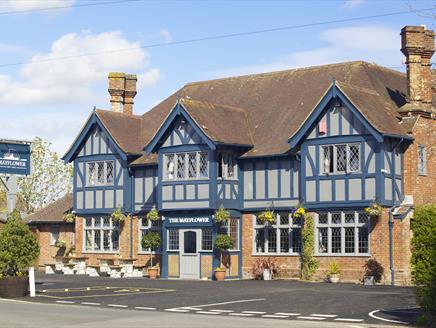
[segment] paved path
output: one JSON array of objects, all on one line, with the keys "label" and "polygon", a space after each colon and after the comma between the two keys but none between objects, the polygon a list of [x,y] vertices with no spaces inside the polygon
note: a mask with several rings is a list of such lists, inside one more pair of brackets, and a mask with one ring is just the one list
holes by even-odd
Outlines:
[{"label": "paved path", "polygon": [[195,314],[206,315],[210,317],[223,317],[256,318],[282,320],[298,320],[316,322],[330,322],[392,324],[413,323],[418,313],[414,299],[413,289],[408,288],[381,286],[366,287],[361,285],[345,284],[311,283],[286,280],[264,281],[227,281],[222,283],[207,281],[191,281],[132,279],[92,278],[85,276],[38,275],[37,280],[38,297],[31,301],[69,305],[78,305],[103,308],[113,308],[138,311]]}]

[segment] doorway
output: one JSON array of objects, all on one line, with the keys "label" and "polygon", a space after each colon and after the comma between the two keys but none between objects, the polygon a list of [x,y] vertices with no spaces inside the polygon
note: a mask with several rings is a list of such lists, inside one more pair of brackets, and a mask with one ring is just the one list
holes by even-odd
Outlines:
[{"label": "doorway", "polygon": [[201,230],[199,229],[179,229],[179,243],[180,241],[179,249],[181,250],[180,255],[180,279],[200,279],[200,258],[199,253]]}]

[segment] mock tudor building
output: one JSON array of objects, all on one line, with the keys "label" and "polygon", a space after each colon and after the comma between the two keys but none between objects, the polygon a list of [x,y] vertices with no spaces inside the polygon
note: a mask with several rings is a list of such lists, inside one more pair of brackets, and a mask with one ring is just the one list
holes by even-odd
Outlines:
[{"label": "mock tudor building", "polygon": [[[109,73],[109,92],[111,96],[111,110],[94,109],[63,160],[74,164],[74,185],[72,206],[77,216],[75,223],[76,254],[87,257],[88,264],[96,265],[100,259],[130,258],[138,265],[146,265],[149,260],[148,250],[142,248],[140,240],[148,231],[159,231],[163,246],[153,251],[160,264],[160,276],[164,278],[197,279],[213,277],[213,268],[219,266],[219,256],[212,248],[217,233],[228,233],[235,244],[225,259],[227,278],[251,278],[254,261],[261,257],[274,257],[279,264],[279,276],[296,277],[300,276],[301,221],[290,216],[290,209],[301,203],[315,218],[315,255],[320,263],[317,275],[323,277],[330,261],[335,260],[341,264],[341,275],[344,280],[362,280],[365,261],[374,257],[385,269],[384,282],[408,283],[410,279],[410,223],[414,205],[436,202],[436,167],[434,157],[436,141],[436,110],[432,102],[435,89],[432,81],[431,58],[434,52],[434,33],[421,26],[407,26],[402,29],[402,51],[406,57],[407,75],[375,64],[359,61],[214,80],[188,84],[142,115],[133,115],[133,100],[136,93],[136,75]],[[221,205],[229,211],[232,217],[225,227],[214,223],[214,213]],[[369,218],[363,210],[375,202],[383,206],[383,214],[377,219]],[[256,217],[266,209],[274,210],[276,223],[265,226]],[[110,215],[118,208],[130,215],[122,225],[113,221]],[[157,207],[162,220],[155,223],[147,220],[146,215],[153,207]]]}]

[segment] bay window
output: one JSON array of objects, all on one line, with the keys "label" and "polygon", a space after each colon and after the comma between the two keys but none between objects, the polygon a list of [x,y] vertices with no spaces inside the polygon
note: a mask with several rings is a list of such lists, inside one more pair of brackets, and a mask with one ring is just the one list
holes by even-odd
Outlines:
[{"label": "bay window", "polygon": [[321,169],[323,174],[335,174],[345,173],[356,172],[360,171],[360,144],[342,144],[338,145],[329,145],[321,146],[321,159],[322,157]]},{"label": "bay window", "polygon": [[114,183],[114,161],[94,161],[86,163],[87,173],[87,185],[89,186],[106,185],[110,185]]},{"label": "bay window", "polygon": [[223,152],[218,155],[218,178],[231,179],[237,179],[237,160],[235,155],[227,152]]},{"label": "bay window", "polygon": [[209,177],[209,169],[208,152],[186,152],[188,153],[165,154],[163,158],[164,162],[164,170],[163,175],[165,180],[175,180],[204,179]]}]

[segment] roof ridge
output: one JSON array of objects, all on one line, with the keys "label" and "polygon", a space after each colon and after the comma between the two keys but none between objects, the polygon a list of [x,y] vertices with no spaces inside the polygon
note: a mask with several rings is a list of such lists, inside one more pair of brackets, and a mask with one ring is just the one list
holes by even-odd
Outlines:
[{"label": "roof ridge", "polygon": [[313,70],[321,68],[327,68],[346,65],[359,63],[360,64],[367,64],[369,63],[362,60],[356,60],[354,61],[349,61],[337,63],[310,66],[293,68],[268,72],[248,74],[242,75],[232,76],[214,79],[200,81],[190,82],[185,84],[184,87],[212,82],[234,79],[246,78],[251,77],[260,77],[273,75],[288,72],[295,72]]}]

